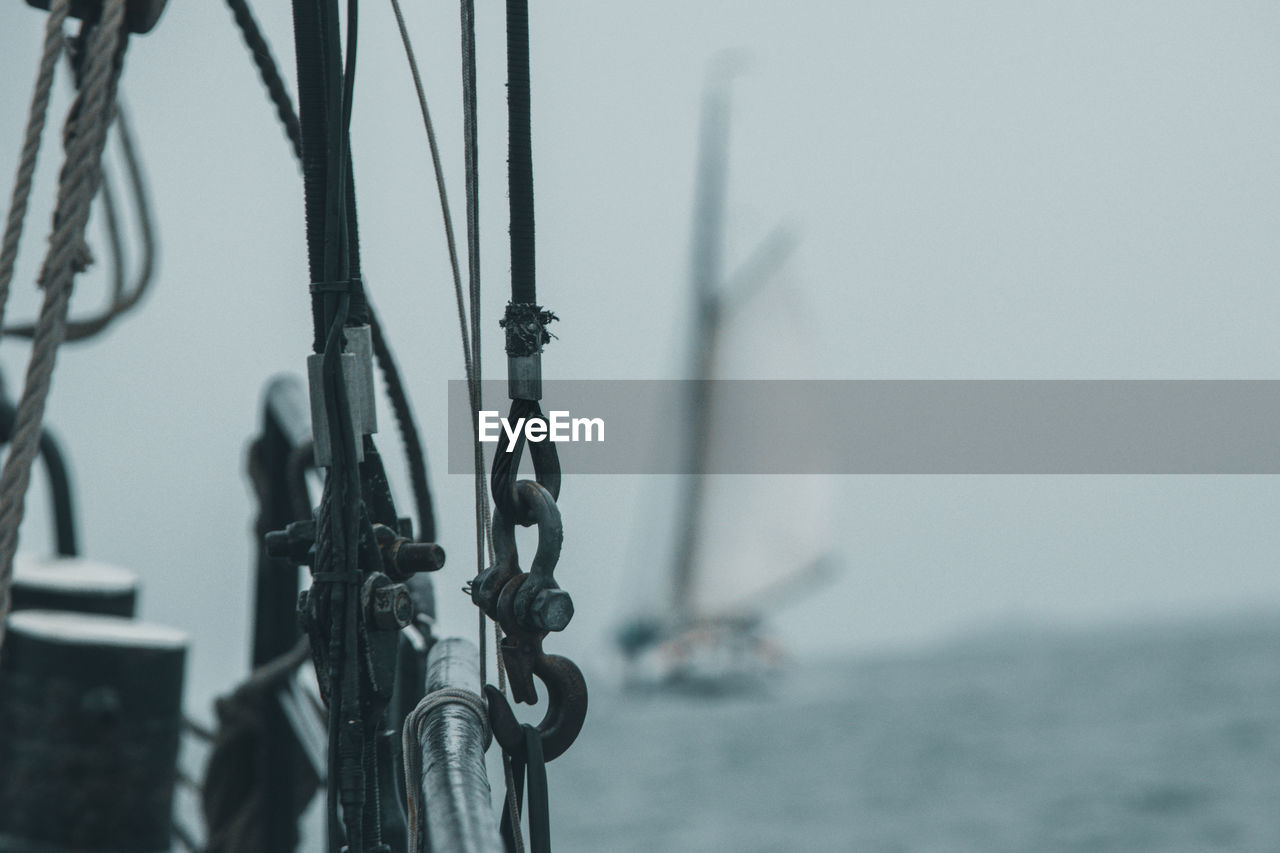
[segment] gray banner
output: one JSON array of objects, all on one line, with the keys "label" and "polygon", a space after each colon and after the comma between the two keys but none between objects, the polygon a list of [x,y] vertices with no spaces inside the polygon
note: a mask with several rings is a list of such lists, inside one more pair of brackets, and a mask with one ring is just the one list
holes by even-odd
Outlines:
[{"label": "gray banner", "polygon": [[[545,382],[541,410],[567,412],[560,418],[600,418],[605,440],[556,443],[564,472],[574,474],[1280,474],[1280,380],[1157,380],[763,381],[562,380]],[[449,382],[449,473],[470,473],[472,463],[471,426],[465,381]],[[486,408],[505,417],[509,408],[504,381],[484,382]],[[691,446],[700,420],[706,445],[699,451]],[[490,458],[498,445],[485,445]]]}]

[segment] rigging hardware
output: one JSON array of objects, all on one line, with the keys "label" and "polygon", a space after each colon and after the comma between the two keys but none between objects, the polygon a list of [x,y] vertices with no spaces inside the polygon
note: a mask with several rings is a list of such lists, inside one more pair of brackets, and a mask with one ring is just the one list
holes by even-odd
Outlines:
[{"label": "rigging hardware", "polygon": [[[127,0],[123,20],[125,28],[130,32],[137,34],[145,34],[154,28],[166,6],[167,0]],[[103,0],[71,0],[69,8],[70,16],[89,22],[96,22],[102,14]],[[52,4],[51,0],[26,0],[31,7],[49,11]]]}]

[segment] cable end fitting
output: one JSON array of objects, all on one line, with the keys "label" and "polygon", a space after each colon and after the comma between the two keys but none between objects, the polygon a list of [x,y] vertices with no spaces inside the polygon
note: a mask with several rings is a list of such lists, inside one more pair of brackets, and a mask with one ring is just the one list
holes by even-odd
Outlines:
[{"label": "cable end fitting", "polygon": [[510,399],[515,400],[519,399],[537,401],[542,399],[541,353],[508,358],[508,394]]}]

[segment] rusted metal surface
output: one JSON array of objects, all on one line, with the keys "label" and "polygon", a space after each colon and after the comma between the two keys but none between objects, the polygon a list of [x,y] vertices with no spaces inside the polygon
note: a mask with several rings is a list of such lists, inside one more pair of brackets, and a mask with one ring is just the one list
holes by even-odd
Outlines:
[{"label": "rusted metal surface", "polygon": [[[517,507],[511,519],[498,508],[493,515],[494,564],[482,572],[471,582],[472,601],[499,624],[506,635],[501,648],[514,700],[530,705],[538,701],[534,678],[542,681],[548,691],[548,708],[538,728],[546,761],[561,754],[574,742],[586,718],[587,690],[581,671],[566,657],[545,654],[542,644],[548,633],[565,629],[573,615],[573,603],[568,593],[559,588],[554,576],[563,540],[563,523],[553,495],[537,482],[523,480],[516,483]],[[493,734],[508,754],[521,755],[525,752],[524,735],[505,697],[496,688],[485,686]],[[536,525],[539,533],[537,549],[528,573],[521,571],[515,536],[516,521],[525,526]]]},{"label": "rusted metal surface", "polygon": [[[562,656],[543,654],[539,639],[533,656],[532,671],[545,685],[548,695],[548,707],[544,717],[537,727],[542,745],[544,760],[549,761],[564,753],[576,739],[585,721],[588,699],[586,684],[582,673],[572,661]],[[502,693],[490,684],[485,686],[485,695],[488,702],[491,729],[494,737],[506,753],[520,757],[525,751],[524,732]],[[504,654],[508,648],[504,639]]]}]

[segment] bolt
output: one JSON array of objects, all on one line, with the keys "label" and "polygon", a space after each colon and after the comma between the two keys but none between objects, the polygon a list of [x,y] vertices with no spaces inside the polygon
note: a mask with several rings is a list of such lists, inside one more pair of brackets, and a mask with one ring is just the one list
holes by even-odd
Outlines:
[{"label": "bolt", "polygon": [[288,558],[290,555],[290,539],[287,531],[269,531],[264,538],[264,542],[267,555],[274,558]]},{"label": "bolt", "polygon": [[392,584],[374,589],[369,600],[368,618],[375,628],[383,630],[397,630],[406,626],[412,621],[413,613],[412,599],[406,587],[401,584]]},{"label": "bolt", "polygon": [[406,541],[394,549],[393,563],[400,577],[404,578],[420,572],[429,572],[441,569],[445,563],[445,553],[442,547],[434,543],[419,543]]},{"label": "bolt", "polygon": [[270,557],[289,560],[296,564],[310,562],[310,550],[314,544],[315,534],[315,523],[310,520],[291,522],[284,530],[268,532],[264,537],[264,544],[266,552]]},{"label": "bolt", "polygon": [[560,589],[543,589],[537,593],[529,613],[530,621],[537,630],[554,631],[563,631],[571,620],[574,613],[574,607],[569,593]]}]

